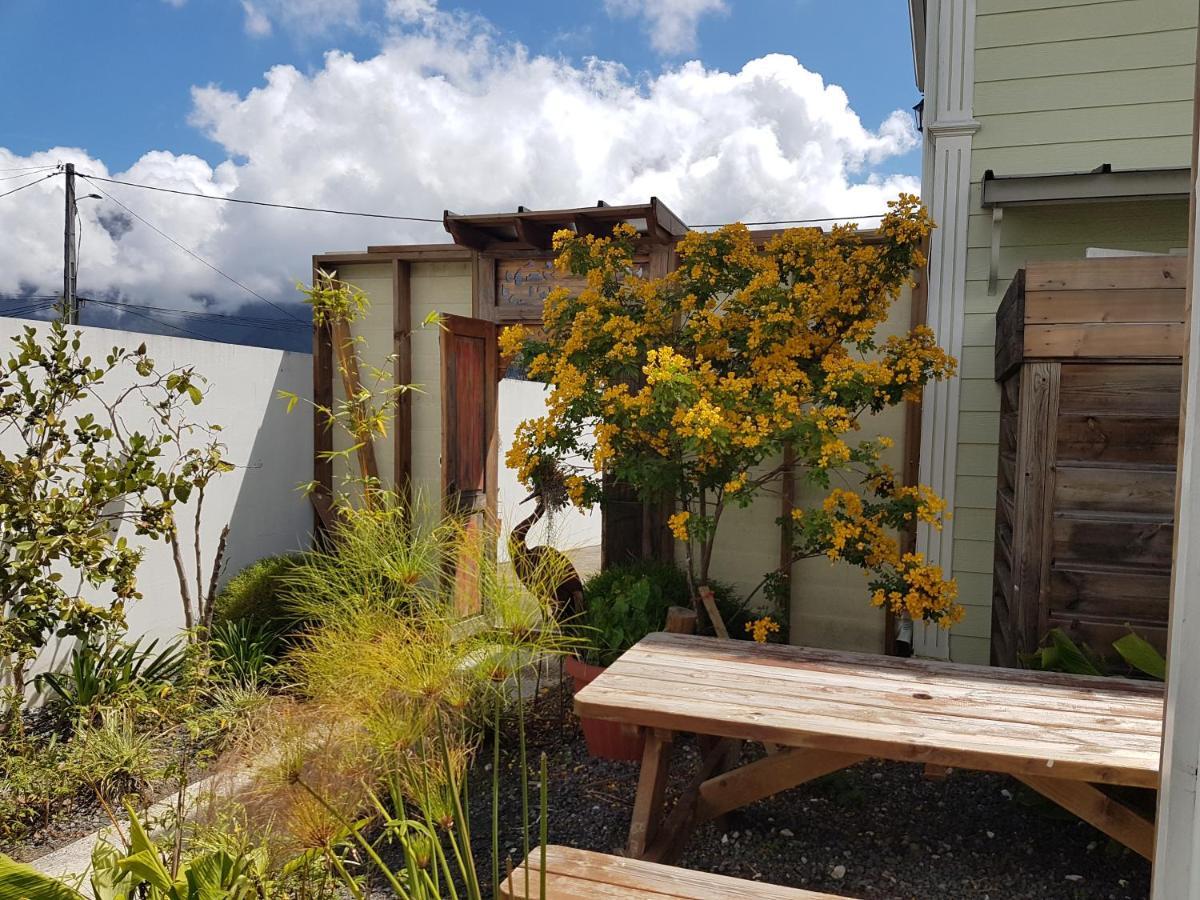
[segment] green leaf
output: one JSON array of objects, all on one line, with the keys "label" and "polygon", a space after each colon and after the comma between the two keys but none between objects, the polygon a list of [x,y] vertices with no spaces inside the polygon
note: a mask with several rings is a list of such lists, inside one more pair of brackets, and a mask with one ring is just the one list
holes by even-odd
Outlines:
[{"label": "green leaf", "polygon": [[0,854],[0,897],[16,900],[81,900],[82,894],[59,881],[36,870],[29,866],[16,862],[6,855]]},{"label": "green leaf", "polygon": [[1106,674],[1097,668],[1082,649],[1061,629],[1055,628],[1050,631],[1049,636],[1057,655],[1055,670],[1072,674],[1076,674],[1100,676]]},{"label": "green leaf", "polygon": [[1166,661],[1154,646],[1131,630],[1130,633],[1115,641],[1112,646],[1131,667],[1159,681],[1166,681]]},{"label": "green leaf", "polygon": [[187,392],[193,405],[199,405],[203,399],[203,395],[199,387],[190,383],[187,388]]}]

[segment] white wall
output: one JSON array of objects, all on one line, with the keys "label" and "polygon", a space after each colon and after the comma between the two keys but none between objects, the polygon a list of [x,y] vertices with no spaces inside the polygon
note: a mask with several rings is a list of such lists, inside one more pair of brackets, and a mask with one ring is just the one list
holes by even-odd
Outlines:
[{"label": "white wall", "polygon": [[[312,479],[312,411],[301,405],[288,415],[285,402],[275,398],[279,389],[311,398],[312,371],[310,354],[306,354],[81,326],[82,352],[101,360],[114,346],[133,349],[143,342],[160,370],[189,365],[209,380],[202,405],[187,409],[189,420],[220,425],[227,459],[239,468],[215,479],[208,489],[201,526],[206,568],[210,565],[221,528],[230,525],[225,578],[259,558],[305,547],[312,522],[311,504],[296,486]],[[170,638],[182,627],[183,617],[178,583],[169,544],[136,538],[128,528],[122,531],[147,549],[137,577],[143,598],[128,607],[129,634]],[[30,321],[0,318],[0,360],[7,359],[13,348],[12,340]],[[186,559],[191,560],[194,510],[190,503],[177,514]],[[108,399],[133,380],[120,369],[100,391]],[[142,407],[131,403],[123,406],[128,427],[139,428],[134,413]],[[40,669],[52,663],[56,648],[50,647],[37,664]],[[0,448],[10,451],[15,438],[0,434]]]},{"label": "white wall", "polygon": [[[500,459],[497,509],[501,533],[499,552],[501,560],[508,560],[507,533],[520,521],[533,512],[533,503],[521,504],[530,492],[518,482],[516,470],[506,467],[504,460],[512,444],[515,431],[521,421],[542,416],[545,412],[548,387],[541,383],[505,378],[499,384],[498,412],[499,448]],[[532,546],[544,544],[567,550],[598,546],[601,541],[601,515],[598,508],[583,512],[570,505],[539,521],[526,540]]]}]

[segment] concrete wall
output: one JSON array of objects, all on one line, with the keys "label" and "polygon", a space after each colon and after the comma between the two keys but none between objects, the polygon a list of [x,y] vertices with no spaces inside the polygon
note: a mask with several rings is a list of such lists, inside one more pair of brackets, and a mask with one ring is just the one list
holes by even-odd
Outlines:
[{"label": "concrete wall", "polygon": [[1099,3],[1070,0],[978,0],[975,30],[974,118],[981,124],[972,141],[966,269],[961,288],[965,314],[960,370],[958,459],[955,483],[953,567],[968,618],[951,633],[950,654],[957,661],[986,663],[989,657],[992,554],[1000,395],[993,379],[995,310],[1014,272],[1031,261],[1082,258],[1089,246],[1165,253],[1187,245],[1187,200],[1008,208],[1001,229],[998,289],[989,296],[987,284],[992,234],[991,213],[981,207],[981,180],[986,169],[1003,176],[1085,171],[1107,162],[1117,169],[1189,166],[1197,10],[1195,0],[1115,0]]},{"label": "concrete wall", "polygon": [[[225,578],[259,558],[305,547],[311,520],[310,503],[296,487],[312,478],[312,417],[300,406],[290,416],[276,394],[280,389],[311,397],[311,356],[307,354],[97,328],[82,327],[82,350],[101,359],[115,346],[131,349],[143,342],[161,370],[190,365],[209,380],[203,404],[188,410],[190,420],[220,425],[227,458],[239,468],[214,480],[208,489],[202,521],[202,537],[207,568],[223,525],[231,525]],[[128,607],[129,635],[172,638],[184,623],[178,583],[168,543],[141,540],[125,529],[132,541],[147,550],[137,578],[144,598]],[[0,318],[0,359],[8,358],[14,337],[30,322]],[[193,536],[191,503],[178,512],[179,530],[189,560]],[[102,397],[113,398],[133,379],[115,376],[103,386]],[[123,405],[128,426],[137,429],[136,404]],[[51,664],[61,649],[53,646],[39,661],[39,669]],[[0,446],[10,452],[16,438],[0,434]]]}]

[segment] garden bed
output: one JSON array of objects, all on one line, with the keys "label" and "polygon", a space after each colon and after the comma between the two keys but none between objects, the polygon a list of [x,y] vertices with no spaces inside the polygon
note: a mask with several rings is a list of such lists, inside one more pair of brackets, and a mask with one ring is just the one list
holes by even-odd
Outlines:
[{"label": "garden bed", "polygon": [[[1150,865],[1085,824],[1043,802],[1009,777],[957,770],[941,780],[928,780],[919,766],[871,760],[730,814],[727,833],[712,825],[702,826],[689,842],[680,866],[871,900],[986,898],[992,900],[1141,900],[1149,895]],[[540,752],[547,753],[549,772],[549,842],[603,852],[623,852],[639,766],[589,758],[568,697],[550,691],[530,712],[530,766],[535,770]],[[501,791],[502,854],[521,858],[521,797],[513,753],[505,752]],[[471,785],[473,829],[480,861],[490,859],[490,746],[479,756]],[[696,759],[694,741],[684,738],[676,749],[684,763],[673,767],[672,791],[680,790]],[[515,739],[502,742],[502,749],[517,748]],[[537,789],[530,787],[536,818]]]}]

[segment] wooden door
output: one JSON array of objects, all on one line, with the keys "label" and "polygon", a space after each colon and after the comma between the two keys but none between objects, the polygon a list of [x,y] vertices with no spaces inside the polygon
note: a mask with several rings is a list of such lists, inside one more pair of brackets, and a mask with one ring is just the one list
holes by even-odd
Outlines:
[{"label": "wooden door", "polygon": [[495,516],[498,468],[496,434],[496,416],[498,385],[498,360],[497,327],[492,322],[451,315],[443,318],[441,337],[442,437],[442,492],[446,513],[463,517],[466,541],[455,566],[454,587],[457,609],[465,615],[479,610],[478,568],[481,554],[495,552],[488,539]]}]

